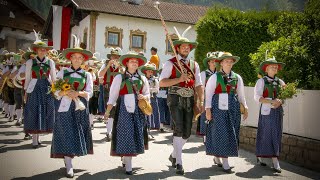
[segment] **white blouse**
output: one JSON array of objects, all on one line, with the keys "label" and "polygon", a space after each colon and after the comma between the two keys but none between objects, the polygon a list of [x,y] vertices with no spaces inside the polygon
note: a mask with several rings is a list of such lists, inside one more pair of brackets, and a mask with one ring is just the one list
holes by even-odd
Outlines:
[{"label": "white blouse", "polygon": [[[211,108],[212,98],[214,94],[217,84],[217,74],[213,74],[208,80],[206,85],[205,92],[205,98],[206,96],[205,103],[205,108]],[[240,75],[237,75],[238,80],[237,83],[237,89],[236,89],[239,101],[239,102],[243,104],[245,108],[249,108],[248,107],[246,103],[245,95],[244,90],[244,86],[242,78]]]},{"label": "white blouse", "polygon": [[[25,82],[24,89],[26,90],[28,87],[33,89],[33,87],[29,87],[29,84],[32,79],[31,73],[33,62],[32,58],[31,60],[30,58],[26,63],[26,69]],[[54,61],[45,57],[44,61],[43,61],[44,63],[48,61],[51,61],[49,62],[50,68],[50,73],[48,77],[48,81],[51,83],[55,81],[56,81],[56,69]],[[37,63],[41,63],[40,62],[36,57]],[[33,83],[30,85],[35,86],[36,83]]]},{"label": "white blouse", "polygon": [[[264,80],[265,79],[261,78],[256,82],[256,84],[254,88],[254,100],[259,103],[260,98],[263,97],[264,86],[265,84],[264,85]],[[279,82],[281,86],[285,85],[284,81],[280,79],[279,78]],[[268,81],[270,81],[274,80],[268,77],[266,75],[265,78],[266,76]]]},{"label": "white blouse", "polygon": [[[163,78],[164,79],[170,78],[172,72],[173,64],[172,62],[168,60],[164,65],[162,69],[162,70],[159,80],[160,82]],[[195,87],[202,85],[203,85],[203,81],[201,81],[200,73],[200,69],[198,64],[195,60],[195,73],[194,71],[195,79]],[[185,64],[188,64],[189,60],[190,59],[186,59]],[[179,59],[183,59],[182,58],[179,54],[178,57]],[[192,70],[193,72],[193,69]]]},{"label": "white blouse", "polygon": [[[114,106],[116,105],[117,99],[118,99],[121,86],[122,80],[122,74],[117,74],[119,75],[116,75],[112,83],[109,91],[113,93],[110,93],[108,103],[107,102],[108,106],[110,104]],[[150,94],[149,83],[146,77],[144,76],[140,76],[143,82],[142,94],[150,103]],[[138,80],[137,73],[132,78],[132,80]],[[128,74],[128,72],[125,73]]]}]

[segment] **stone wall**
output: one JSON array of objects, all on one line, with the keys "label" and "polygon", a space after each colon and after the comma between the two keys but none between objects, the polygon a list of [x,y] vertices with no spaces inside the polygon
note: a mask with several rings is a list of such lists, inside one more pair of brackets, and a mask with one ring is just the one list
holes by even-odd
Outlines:
[{"label": "stone wall", "polygon": [[[282,139],[282,150],[280,155],[280,159],[287,162],[314,170],[320,171],[320,141],[299,137],[287,134],[283,134]],[[240,133],[240,148],[250,151],[254,153],[255,151],[255,147],[257,131],[256,127],[241,126]]]}]

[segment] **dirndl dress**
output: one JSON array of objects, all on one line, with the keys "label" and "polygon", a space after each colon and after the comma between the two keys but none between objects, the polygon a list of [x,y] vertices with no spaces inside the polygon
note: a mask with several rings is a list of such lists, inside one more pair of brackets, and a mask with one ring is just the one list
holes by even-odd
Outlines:
[{"label": "dirndl dress", "polygon": [[256,141],[256,156],[259,157],[267,158],[278,157],[281,151],[281,144],[283,125],[283,109],[282,106],[279,107],[275,109],[271,108],[270,115],[261,115],[261,113],[260,112],[259,118],[257,134]]},{"label": "dirndl dress", "polygon": [[55,120],[55,113],[54,98],[52,94],[48,94],[48,88],[50,85],[49,81],[46,79],[38,79],[33,91],[31,93],[27,93],[27,101],[24,107],[24,129],[25,133],[35,134],[48,133],[52,132],[54,120]]},{"label": "dirndl dress", "polygon": [[[54,124],[52,143],[51,150],[51,158],[64,158],[64,156],[72,157],[77,156],[84,156],[88,154],[93,154],[93,145],[91,129],[89,119],[89,110],[87,107],[88,104],[85,98],[79,97],[80,99],[87,108],[84,110],[79,110],[75,111],[75,103],[76,102],[72,101],[68,112],[56,112],[56,120]],[[61,100],[56,100],[56,109],[58,110]]]},{"label": "dirndl dress", "polygon": [[213,155],[219,157],[237,157],[238,155],[239,135],[241,119],[240,104],[237,97],[233,94],[228,95],[229,102],[228,103],[228,110],[221,110],[218,108],[219,100],[219,94],[214,94],[212,98],[212,106],[211,110],[212,114],[212,119],[207,127],[206,140],[206,155]]},{"label": "dirndl dress", "polygon": [[112,137],[111,148],[111,156],[136,156],[144,153],[144,150],[148,149],[148,140],[147,125],[146,121],[145,116],[141,111],[138,106],[137,97],[136,100],[136,105],[134,113],[129,113],[126,109],[124,102],[124,95],[118,97],[115,113],[115,117],[113,125]]}]

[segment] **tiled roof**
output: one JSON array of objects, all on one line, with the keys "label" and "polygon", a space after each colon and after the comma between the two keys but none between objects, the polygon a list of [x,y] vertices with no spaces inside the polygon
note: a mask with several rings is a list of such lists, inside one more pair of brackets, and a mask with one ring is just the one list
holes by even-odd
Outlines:
[{"label": "tiled roof", "polygon": [[[158,12],[153,6],[154,0],[144,0],[142,4],[140,5],[129,4],[128,2],[122,2],[119,0],[73,0],[74,4],[76,5],[78,9],[84,10],[101,12],[105,13],[125,16],[129,16],[141,18],[152,19],[160,19]],[[202,17],[206,12],[209,7],[192,5],[171,3],[167,2],[160,2],[159,8],[163,16],[165,21],[186,23],[189,24],[194,24],[200,19],[198,18]]]}]

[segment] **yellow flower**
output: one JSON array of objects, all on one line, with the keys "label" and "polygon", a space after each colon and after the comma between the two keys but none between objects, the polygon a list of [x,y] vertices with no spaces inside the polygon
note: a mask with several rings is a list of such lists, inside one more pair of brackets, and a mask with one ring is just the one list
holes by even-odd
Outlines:
[{"label": "yellow flower", "polygon": [[53,94],[56,90],[54,82],[51,87],[51,92],[53,92]]},{"label": "yellow flower", "polygon": [[72,87],[68,84],[63,84],[62,86],[62,90],[65,91],[72,89],[70,88]]}]

